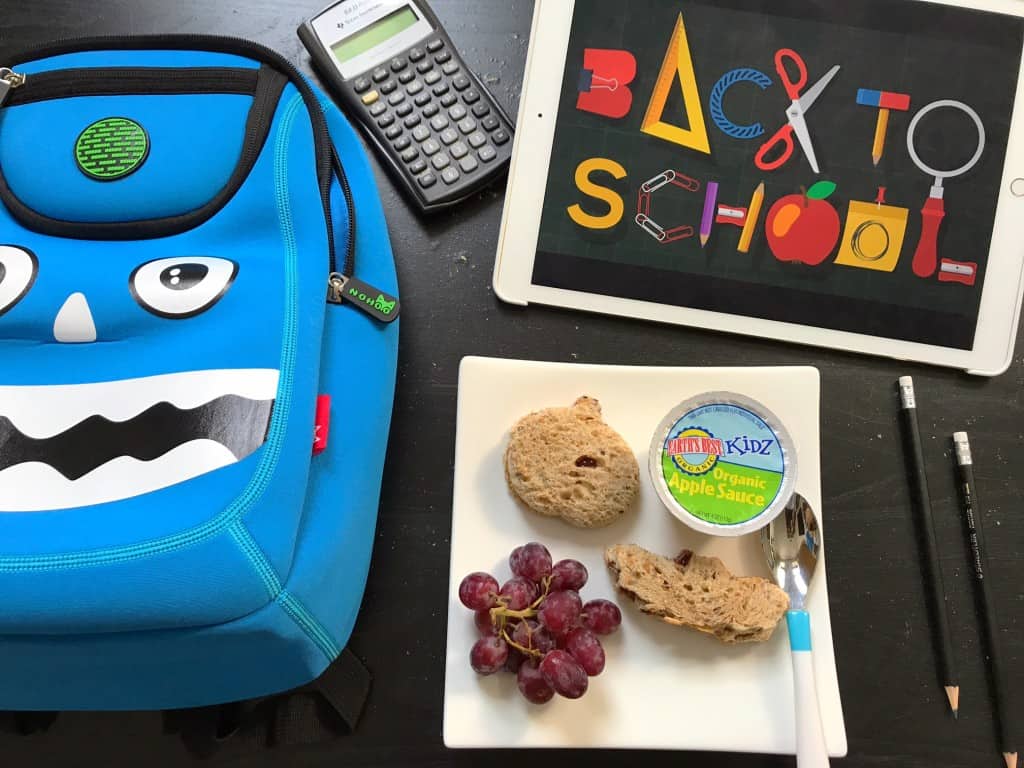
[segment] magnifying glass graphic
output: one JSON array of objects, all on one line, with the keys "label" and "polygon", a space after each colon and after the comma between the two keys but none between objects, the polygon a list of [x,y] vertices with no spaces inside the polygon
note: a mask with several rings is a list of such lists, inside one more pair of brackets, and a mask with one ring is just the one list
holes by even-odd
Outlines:
[{"label": "magnifying glass graphic", "polygon": [[[913,271],[918,277],[927,278],[934,274],[938,265],[937,240],[941,224],[945,214],[943,181],[966,173],[976,165],[983,153],[986,139],[984,127],[977,112],[965,103],[954,100],[937,100],[923,107],[912,119],[907,131],[907,148],[913,162],[923,173],[934,177],[934,184],[922,209],[922,232],[912,262]],[[931,112],[941,108],[956,108],[968,115],[974,122],[978,133],[978,144],[975,154],[961,167],[948,171],[937,170],[924,163],[917,153],[914,142],[915,132],[922,118]]]}]

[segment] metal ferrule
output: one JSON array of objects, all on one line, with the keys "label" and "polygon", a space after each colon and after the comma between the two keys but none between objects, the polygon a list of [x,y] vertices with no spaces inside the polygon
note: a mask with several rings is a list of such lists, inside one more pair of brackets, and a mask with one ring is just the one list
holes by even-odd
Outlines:
[{"label": "metal ferrule", "polygon": [[899,379],[899,389],[901,405],[902,408],[916,408],[916,401],[912,378],[908,376],[904,376]]},{"label": "metal ferrule", "polygon": [[973,465],[970,446],[967,433],[965,432],[958,432],[953,435],[953,440],[956,458],[958,465],[963,466]]}]

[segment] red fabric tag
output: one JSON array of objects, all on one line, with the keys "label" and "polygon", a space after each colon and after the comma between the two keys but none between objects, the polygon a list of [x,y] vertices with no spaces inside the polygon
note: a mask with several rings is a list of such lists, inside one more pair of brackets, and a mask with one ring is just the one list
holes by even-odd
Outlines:
[{"label": "red fabric tag", "polygon": [[319,395],[317,399],[315,419],[315,423],[313,447],[313,456],[318,455],[327,449],[330,423],[330,417],[331,397],[328,395]]}]

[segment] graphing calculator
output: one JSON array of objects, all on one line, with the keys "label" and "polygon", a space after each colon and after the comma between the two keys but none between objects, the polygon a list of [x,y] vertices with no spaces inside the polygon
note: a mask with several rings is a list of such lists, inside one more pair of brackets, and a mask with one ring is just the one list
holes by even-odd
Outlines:
[{"label": "graphing calculator", "polygon": [[340,0],[300,26],[298,33],[321,77],[348,115],[355,119],[386,161],[386,166],[423,212],[442,210],[467,198],[507,171],[512,149],[513,124],[482,83],[464,63],[441,24],[422,0]]}]

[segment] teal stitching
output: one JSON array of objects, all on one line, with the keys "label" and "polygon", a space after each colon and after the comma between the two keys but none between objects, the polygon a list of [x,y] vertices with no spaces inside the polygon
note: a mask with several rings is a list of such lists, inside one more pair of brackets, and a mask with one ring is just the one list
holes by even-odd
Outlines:
[{"label": "teal stitching", "polygon": [[282,586],[276,574],[243,522],[239,520],[233,523],[229,529],[231,535],[240,548],[250,561],[253,567],[263,582],[271,600],[276,599],[282,590]]},{"label": "teal stitching", "polygon": [[337,657],[340,651],[329,634],[310,612],[295,598],[284,589],[272,566],[242,521],[240,520],[232,524],[229,531],[236,543],[248,559],[267,590],[269,597],[283,608],[288,615],[312,642],[331,660]]},{"label": "teal stitching", "polygon": [[295,598],[286,591],[282,591],[276,600],[295,622],[313,641],[329,660],[333,660],[340,654],[340,650],[333,640],[323,629],[319,624]]},{"label": "teal stitching", "polygon": [[246,513],[264,492],[278,461],[291,397],[297,323],[295,311],[297,248],[287,193],[287,148],[291,130],[298,108],[303,104],[301,94],[296,94],[288,104],[278,132],[275,156],[275,179],[281,231],[286,247],[286,310],[278,394],[273,419],[262,459],[250,483],[238,498],[215,518],[191,530],[160,539],[135,545],[68,554],[39,556],[0,556],[0,572],[38,571],[82,567],[101,563],[126,562],[190,546],[218,534]]}]

